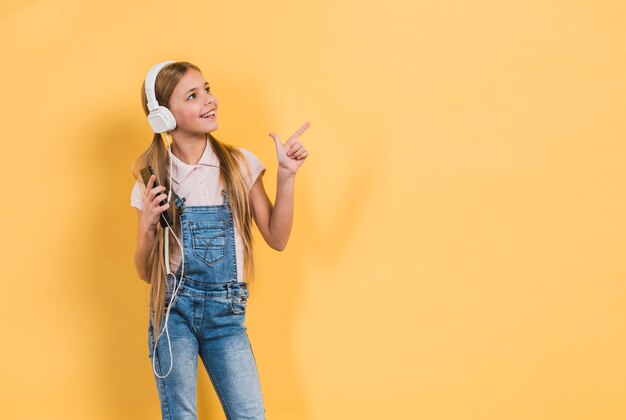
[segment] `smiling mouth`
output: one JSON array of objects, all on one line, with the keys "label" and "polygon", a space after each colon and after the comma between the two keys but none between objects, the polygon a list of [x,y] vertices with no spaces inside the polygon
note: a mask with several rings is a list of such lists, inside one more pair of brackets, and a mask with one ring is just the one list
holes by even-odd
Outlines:
[{"label": "smiling mouth", "polygon": [[201,115],[200,117],[203,118],[214,118],[216,114],[215,110],[213,110]]}]

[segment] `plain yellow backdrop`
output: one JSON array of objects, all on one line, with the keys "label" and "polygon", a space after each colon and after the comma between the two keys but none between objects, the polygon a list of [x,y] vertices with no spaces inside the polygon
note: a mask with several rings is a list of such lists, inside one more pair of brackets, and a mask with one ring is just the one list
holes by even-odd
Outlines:
[{"label": "plain yellow backdrop", "polygon": [[[626,419],[626,286],[625,111],[626,107],[626,4],[616,1],[313,1],[307,2],[129,1],[85,2],[61,0],[3,2],[0,11],[3,212],[0,389],[3,419],[157,419],[161,413],[147,347],[148,286],[136,276],[133,259],[136,237],[136,210],[130,206],[131,164],[153,137],[140,105],[140,87],[149,67],[163,60],[184,60],[199,65],[221,104],[217,139],[252,150],[266,165],[265,187],[275,199],[277,159],[270,130],[286,139],[307,120],[312,124],[300,139],[311,153],[297,175],[294,227],[287,249],[278,253],[267,246],[255,228],[258,275],[251,292],[246,323],[258,365],[268,416],[272,420],[398,419],[467,420]],[[222,409],[201,363],[197,398],[199,419],[223,419]]]}]

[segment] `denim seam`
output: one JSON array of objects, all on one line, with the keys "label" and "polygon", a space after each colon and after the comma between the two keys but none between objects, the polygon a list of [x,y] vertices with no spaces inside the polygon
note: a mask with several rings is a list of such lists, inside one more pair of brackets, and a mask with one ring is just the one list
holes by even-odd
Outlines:
[{"label": "denim seam", "polygon": [[196,299],[192,299],[192,312],[193,316],[192,325],[192,330],[196,335],[198,334],[198,330],[196,328],[196,312],[197,314],[196,308],[196,304],[197,300]]}]

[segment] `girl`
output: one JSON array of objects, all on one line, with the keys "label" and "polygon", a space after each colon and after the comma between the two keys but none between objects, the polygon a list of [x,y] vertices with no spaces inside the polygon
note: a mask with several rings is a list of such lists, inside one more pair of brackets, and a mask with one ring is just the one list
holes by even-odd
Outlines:
[{"label": "girl", "polygon": [[[265,411],[256,364],[244,323],[250,282],[254,275],[252,218],[268,246],[280,251],[285,248],[291,231],[293,215],[295,175],[309,153],[298,139],[310,124],[306,122],[284,145],[276,134],[270,133],[275,143],[278,160],[276,206],[268,199],[262,180],[265,167],[253,153],[218,141],[211,133],[217,129],[218,102],[198,67],[188,62],[165,61],[152,67],[142,87],[141,95],[143,108],[155,133],[152,143],[133,165],[133,176],[137,179],[131,194],[131,205],[138,209],[138,233],[135,263],[139,277],[151,285],[148,341],[163,418],[196,419],[196,377],[198,354],[202,360],[222,405],[227,419],[265,419]],[[141,180],[139,170],[149,165],[155,170],[146,187]],[[161,216],[165,211],[171,215],[172,226]],[[170,251],[170,235],[176,242]],[[159,340],[165,330],[168,341]],[[174,205],[169,206],[173,193]]]}]

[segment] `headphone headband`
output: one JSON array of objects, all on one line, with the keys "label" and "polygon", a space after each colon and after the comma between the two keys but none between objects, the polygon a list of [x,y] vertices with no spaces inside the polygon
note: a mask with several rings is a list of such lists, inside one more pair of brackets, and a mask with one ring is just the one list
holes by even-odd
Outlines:
[{"label": "headphone headband", "polygon": [[155,90],[155,86],[156,78],[161,69],[170,64],[176,62],[171,60],[159,63],[153,66],[148,72],[146,77],[145,86],[147,101],[148,110],[151,111],[157,108],[159,105],[156,98]]}]

